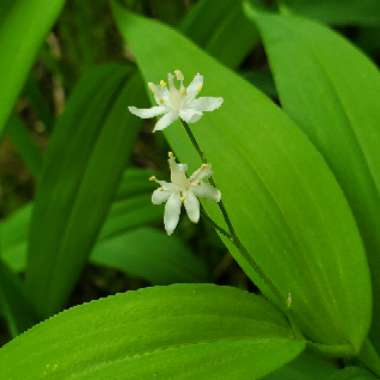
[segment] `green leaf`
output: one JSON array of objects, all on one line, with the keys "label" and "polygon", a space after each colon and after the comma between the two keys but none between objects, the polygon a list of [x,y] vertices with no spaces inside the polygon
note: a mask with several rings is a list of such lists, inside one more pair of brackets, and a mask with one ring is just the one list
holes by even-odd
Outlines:
[{"label": "green leaf", "polygon": [[15,145],[16,149],[25,162],[32,175],[37,178],[39,176],[42,169],[42,154],[36,144],[33,140],[23,123],[22,119],[17,116],[14,116],[9,119],[5,132],[9,134],[11,138],[13,144]]},{"label": "green leaf", "polygon": [[[156,82],[174,68],[180,68],[188,79],[198,71],[205,75],[207,95],[223,96],[225,101],[221,109],[206,115],[193,128],[193,133],[212,164],[216,183],[222,192],[225,206],[240,239],[250,253],[244,257],[229,244],[233,254],[245,271],[278,306],[284,309],[289,293],[292,297],[292,314],[306,336],[316,342],[329,345],[330,352],[341,355],[357,352],[367,333],[370,321],[371,295],[368,268],[361,240],[349,207],[333,175],[320,154],[287,116],[266,97],[243,79],[218,63],[177,32],[159,23],[133,15],[114,3],[113,13],[119,27],[134,54],[146,80]],[[181,161],[189,164],[191,169],[198,167],[200,162],[183,129],[177,122],[164,132]],[[253,257],[281,294],[280,300],[255,273],[252,266]],[[218,223],[222,223],[219,213],[205,201],[208,212]]]},{"label": "green leaf", "polygon": [[380,25],[380,2],[377,0],[296,0],[280,0],[280,4],[286,7],[285,9],[303,16],[316,19],[328,23],[339,25],[351,24],[358,25],[370,25],[368,26]]},{"label": "green leaf", "polygon": [[264,380],[322,380],[330,379],[331,376],[339,371],[335,365],[326,359],[320,357],[314,353],[308,352],[307,351],[285,366],[266,376]]},{"label": "green leaf", "polygon": [[[147,179],[146,170],[131,169],[127,169],[124,173],[116,196],[110,211],[100,233],[98,240],[103,240],[109,238],[116,237],[135,228],[151,223],[156,223],[162,219],[162,211],[159,207],[155,207],[151,204],[150,195],[152,185]],[[26,266],[26,255],[30,221],[34,204],[29,204],[19,209],[4,221],[0,225],[1,238],[0,239],[1,255],[3,259],[14,271],[19,272],[24,271]],[[144,187],[147,183],[149,187]],[[139,195],[135,195],[136,191]]]},{"label": "green leaf", "polygon": [[93,263],[112,267],[121,270],[135,277],[141,277],[154,284],[165,284],[179,282],[206,282],[208,278],[207,271],[203,262],[195,257],[179,238],[171,237],[151,228],[141,228],[98,242],[90,257]]},{"label": "green leaf", "polygon": [[3,73],[0,91],[0,132],[11,113],[14,104],[20,92],[40,46],[45,36],[53,24],[64,4],[64,0],[14,0],[12,6],[6,13],[0,24],[0,49],[1,53],[0,66],[0,72]]},{"label": "green leaf", "polygon": [[363,368],[355,367],[347,367],[343,369],[338,369],[337,366],[325,359],[320,358],[314,354],[306,352],[302,354],[293,361],[265,377],[264,380],[345,380],[375,380],[376,378],[369,372]]},{"label": "green leaf", "polygon": [[[250,16],[256,21],[262,33],[265,45],[271,64],[282,104],[287,112],[297,123],[322,153],[336,176],[351,206],[359,226],[366,248],[372,275],[374,295],[380,293],[380,236],[379,232],[380,220],[380,109],[377,96],[380,92],[380,77],[378,69],[363,54],[334,32],[314,22],[299,18],[269,15],[251,12]],[[374,311],[373,333],[380,349],[380,300],[375,296]]]},{"label": "green leaf", "polygon": [[[143,194],[123,201],[115,202],[108,216],[98,240],[90,256],[91,263],[114,268],[133,276],[141,277],[153,284],[165,284],[177,282],[204,282],[209,280],[206,268],[203,262],[196,258],[180,239],[169,237],[158,231],[148,228],[134,229],[150,222],[156,222],[162,219],[162,209],[151,204],[150,196]],[[18,211],[0,225],[1,237],[2,259],[16,272],[24,271],[26,266],[27,234],[31,217],[32,205],[28,205]],[[133,194],[134,190],[140,189],[143,193],[141,180],[144,179],[144,183],[149,183],[146,179],[146,170],[127,169],[124,175],[122,183],[119,188],[126,196],[126,182],[130,181],[131,185],[128,195]],[[119,204],[130,206],[119,210]]]},{"label": "green leaf", "polygon": [[186,35],[220,61],[230,67],[237,67],[259,41],[259,36],[257,30],[251,23],[247,21],[242,9],[242,0],[218,0],[218,7],[213,0],[202,0],[194,5],[181,24],[181,28]]},{"label": "green leaf", "polygon": [[328,378],[328,380],[374,380],[379,379],[366,370],[361,368],[355,367],[348,367],[344,369],[337,371],[336,372],[333,376]]},{"label": "green leaf", "polygon": [[106,65],[89,74],[80,84],[67,106],[66,111],[56,127],[49,147],[32,217],[26,276],[26,283],[39,313],[43,316],[48,316],[61,308],[75,283],[88,257],[112,202],[119,181],[132,149],[140,121],[129,114],[126,105],[133,99],[145,100],[144,92],[138,92],[141,87],[141,79],[136,76],[128,81],[124,66]]},{"label": "green leaf", "polygon": [[42,378],[57,379],[102,379],[135,380],[153,379],[220,379],[231,380],[247,378],[259,379],[297,356],[304,348],[304,342],[295,340],[285,319],[269,304],[259,297],[234,288],[211,285],[173,285],[175,286],[149,288],[110,297],[68,310],[35,327],[0,349],[0,366],[4,378],[36,380]]},{"label": "green leaf", "polygon": [[11,335],[15,336],[32,326],[37,320],[36,313],[35,313],[30,301],[28,300],[21,282],[15,273],[13,273],[0,259],[0,309],[1,313],[5,318],[7,322]]}]

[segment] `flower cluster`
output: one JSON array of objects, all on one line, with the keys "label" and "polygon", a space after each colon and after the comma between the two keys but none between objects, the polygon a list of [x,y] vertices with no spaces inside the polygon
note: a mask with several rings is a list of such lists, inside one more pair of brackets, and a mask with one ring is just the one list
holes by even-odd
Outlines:
[{"label": "flower cluster", "polygon": [[[152,193],[152,204],[159,205],[165,202],[164,223],[166,232],[171,235],[178,224],[183,204],[189,219],[196,224],[200,218],[200,206],[198,198],[207,198],[219,203],[222,193],[208,182],[212,175],[211,164],[205,163],[188,178],[186,174],[187,170],[187,164],[177,163],[173,153],[169,151],[169,165],[171,178],[170,182],[159,180],[155,177],[149,178],[161,186]],[[217,109],[223,104],[223,98],[209,97],[197,97],[203,86],[203,76],[197,73],[187,88],[184,84],[184,76],[179,70],[175,70],[174,74],[168,73],[168,83],[161,81],[159,85],[152,83],[147,84],[152,92],[157,106],[144,109],[140,109],[133,106],[129,106],[129,111],[140,118],[150,118],[161,116],[155,125],[153,132],[163,130],[179,118],[186,123],[195,123],[202,117],[204,112],[209,112]],[[174,77],[179,83],[179,89],[174,85]]]},{"label": "flower cluster", "polygon": [[[213,111],[220,107],[223,102],[223,98],[219,97],[197,97],[203,86],[203,76],[197,73],[187,88],[184,85],[184,77],[181,71],[175,69],[174,74],[168,73],[168,82],[161,80],[159,85],[152,83],[148,83],[149,88],[152,92],[157,105],[150,108],[140,109],[133,106],[129,106],[129,111],[140,118],[149,119],[157,116],[161,116],[155,125],[153,132],[159,131],[164,129],[174,122],[179,118],[188,123],[195,123],[202,117],[203,113]],[[179,89],[174,85],[174,77],[179,83]]]}]

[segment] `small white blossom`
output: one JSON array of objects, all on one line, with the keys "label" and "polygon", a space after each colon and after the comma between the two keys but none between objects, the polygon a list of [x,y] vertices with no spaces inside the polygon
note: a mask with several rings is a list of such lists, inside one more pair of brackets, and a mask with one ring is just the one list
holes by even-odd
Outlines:
[{"label": "small white blossom", "polygon": [[[197,73],[188,87],[183,86],[184,77],[181,71],[175,69],[174,74],[168,73],[168,83],[162,80],[159,85],[150,82],[148,85],[154,96],[155,101],[157,105],[150,108],[140,109],[133,106],[128,107],[129,111],[133,114],[141,118],[146,119],[152,118],[157,116],[161,116],[155,125],[153,132],[163,130],[179,118],[188,123],[195,123],[202,117],[203,113],[213,111],[219,108],[223,102],[223,98],[219,97],[202,97],[196,98],[203,86],[203,76]],[[174,77],[179,83],[179,89],[174,85]]]},{"label": "small white blossom", "polygon": [[168,161],[171,174],[171,182],[162,181],[152,177],[149,179],[158,183],[161,186],[152,193],[152,203],[158,205],[165,202],[164,221],[165,229],[168,235],[171,235],[175,229],[179,221],[182,204],[183,204],[189,218],[193,223],[198,223],[200,216],[200,205],[197,197],[202,197],[211,199],[217,202],[221,200],[221,192],[209,184],[208,180],[212,175],[212,170],[210,164],[204,164],[188,178],[186,175],[187,165],[176,162],[174,155],[170,152]]}]

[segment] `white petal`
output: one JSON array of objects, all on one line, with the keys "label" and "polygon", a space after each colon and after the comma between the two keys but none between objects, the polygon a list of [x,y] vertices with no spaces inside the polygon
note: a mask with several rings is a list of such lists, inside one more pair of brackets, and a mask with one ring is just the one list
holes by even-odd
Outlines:
[{"label": "white petal", "polygon": [[194,183],[194,182],[198,182],[204,179],[206,179],[212,176],[213,172],[210,164],[204,164],[192,174],[190,178],[190,181]]},{"label": "white petal", "polygon": [[181,170],[186,173],[188,169],[188,165],[187,164],[179,163],[177,164],[180,169]]},{"label": "white petal", "polygon": [[221,192],[217,189],[210,185],[206,183],[202,183],[199,185],[191,188],[192,192],[197,196],[199,197],[208,198],[218,202],[221,200]]},{"label": "white petal", "polygon": [[202,112],[210,112],[215,110],[219,108],[223,103],[224,99],[221,97],[201,97],[196,99],[189,103],[188,107],[196,110]]},{"label": "white petal", "polygon": [[146,119],[153,118],[153,117],[161,115],[165,113],[167,109],[165,106],[156,106],[149,108],[145,108],[140,109],[136,107],[132,106],[129,106],[128,109],[131,113],[141,118]]},{"label": "white petal", "polygon": [[202,117],[203,113],[196,110],[188,108],[187,109],[183,109],[180,111],[180,115],[181,119],[188,123],[195,123]]},{"label": "white petal", "polygon": [[159,188],[155,190],[154,189],[151,200],[154,205],[159,205],[167,201],[169,197],[172,193],[171,191],[164,190],[163,188]]},{"label": "white petal", "polygon": [[165,229],[168,235],[171,235],[174,231],[176,227],[178,224],[181,211],[181,202],[179,193],[172,193],[169,197],[165,205],[164,220]]},{"label": "white petal", "polygon": [[187,166],[183,164],[179,164],[175,161],[175,157],[171,156],[168,160],[170,171],[171,177],[171,181],[172,183],[180,188],[184,188],[188,185],[188,181],[185,173],[187,168]]},{"label": "white petal", "polygon": [[203,76],[199,73],[197,73],[190,84],[189,85],[186,90],[187,97],[187,101],[189,101],[189,102],[195,99],[195,98],[201,90],[203,86]]},{"label": "white petal", "polygon": [[172,112],[168,112],[158,120],[154,127],[153,132],[159,131],[165,129],[177,119],[177,114]]},{"label": "white petal", "polygon": [[198,222],[200,218],[200,207],[199,202],[196,196],[190,191],[186,191],[183,195],[184,195],[184,205],[188,216],[190,220],[194,223],[198,223]]}]

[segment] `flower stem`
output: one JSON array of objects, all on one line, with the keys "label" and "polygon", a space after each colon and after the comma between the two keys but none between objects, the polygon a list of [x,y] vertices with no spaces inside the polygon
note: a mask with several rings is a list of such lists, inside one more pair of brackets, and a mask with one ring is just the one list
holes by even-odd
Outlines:
[{"label": "flower stem", "polygon": [[[218,225],[202,211],[202,214],[214,227],[216,229],[226,237],[233,243],[248,263],[252,266],[254,270],[270,289],[272,292],[278,299],[281,303],[286,305],[286,299],[284,303],[284,298],[281,293],[261,268],[254,258],[250,254],[249,252],[244,246],[238,237],[232,224],[222,200],[218,204],[219,208],[228,227],[229,233],[222,228]],[[182,123],[188,136],[199,155],[203,163],[207,164],[208,162],[205,155],[201,149],[192,132],[189,126],[186,122],[182,121]],[[211,176],[210,181],[212,186],[217,187],[214,180]]]},{"label": "flower stem", "polygon": [[234,241],[233,236],[224,229],[221,227],[205,213],[203,209],[201,211],[201,215],[217,230],[227,238],[231,240],[232,241]]}]

